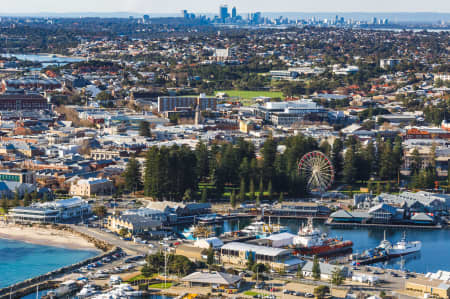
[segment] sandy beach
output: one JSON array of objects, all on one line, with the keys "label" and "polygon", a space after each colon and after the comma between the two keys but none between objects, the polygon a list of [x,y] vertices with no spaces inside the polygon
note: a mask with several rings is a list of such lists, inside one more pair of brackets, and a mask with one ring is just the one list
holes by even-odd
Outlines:
[{"label": "sandy beach", "polygon": [[79,235],[66,231],[48,228],[20,226],[9,224],[0,223],[0,238],[20,241],[34,244],[52,246],[80,250],[98,250],[94,245]]}]

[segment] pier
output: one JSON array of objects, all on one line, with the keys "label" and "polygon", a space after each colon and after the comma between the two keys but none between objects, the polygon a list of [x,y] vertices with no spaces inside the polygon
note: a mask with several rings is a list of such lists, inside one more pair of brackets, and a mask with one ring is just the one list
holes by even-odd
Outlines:
[{"label": "pier", "polygon": [[324,223],[328,226],[335,228],[356,228],[360,227],[379,228],[386,228],[407,229],[443,229],[442,225],[421,225],[401,224],[397,224],[375,223],[351,223],[333,222],[327,221]]}]

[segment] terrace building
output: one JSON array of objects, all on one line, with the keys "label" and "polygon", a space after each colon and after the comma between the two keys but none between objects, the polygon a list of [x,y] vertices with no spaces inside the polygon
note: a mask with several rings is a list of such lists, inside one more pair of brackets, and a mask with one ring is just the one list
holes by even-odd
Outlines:
[{"label": "terrace building", "polygon": [[85,201],[78,197],[73,197],[73,198],[38,204],[27,207],[17,207],[12,209],[8,215],[14,222],[41,222],[43,223],[54,222],[52,223],[69,221],[73,219],[87,217],[91,214],[91,206]]},{"label": "terrace building", "polygon": [[237,265],[245,266],[249,258],[249,255],[253,255],[254,263],[259,263],[268,264],[272,269],[280,270],[297,269],[298,265],[302,263],[301,260],[291,255],[291,250],[280,248],[275,248],[244,243],[236,242],[232,242],[222,246],[220,254],[222,263],[227,263]]}]

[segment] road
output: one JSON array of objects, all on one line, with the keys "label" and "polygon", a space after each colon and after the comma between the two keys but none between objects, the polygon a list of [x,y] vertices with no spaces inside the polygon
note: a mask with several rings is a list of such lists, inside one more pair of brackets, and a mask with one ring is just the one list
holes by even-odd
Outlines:
[{"label": "road", "polygon": [[70,225],[74,230],[89,236],[108,243],[121,248],[126,251],[128,251],[134,254],[151,254],[155,252],[155,249],[148,248],[148,245],[143,244],[139,244],[133,243],[129,241],[122,240],[118,237],[110,233],[107,233],[95,228],[90,228],[85,226],[75,225]]}]

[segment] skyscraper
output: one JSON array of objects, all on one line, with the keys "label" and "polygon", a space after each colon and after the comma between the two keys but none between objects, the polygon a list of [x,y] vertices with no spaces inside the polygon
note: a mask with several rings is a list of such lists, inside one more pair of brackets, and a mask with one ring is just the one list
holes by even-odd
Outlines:
[{"label": "skyscraper", "polygon": [[224,20],[229,17],[228,11],[228,7],[227,5],[224,5],[220,6],[219,14],[219,18],[222,20]]},{"label": "skyscraper", "polygon": [[231,16],[234,20],[237,16],[237,10],[235,6],[232,8],[232,12]]}]

